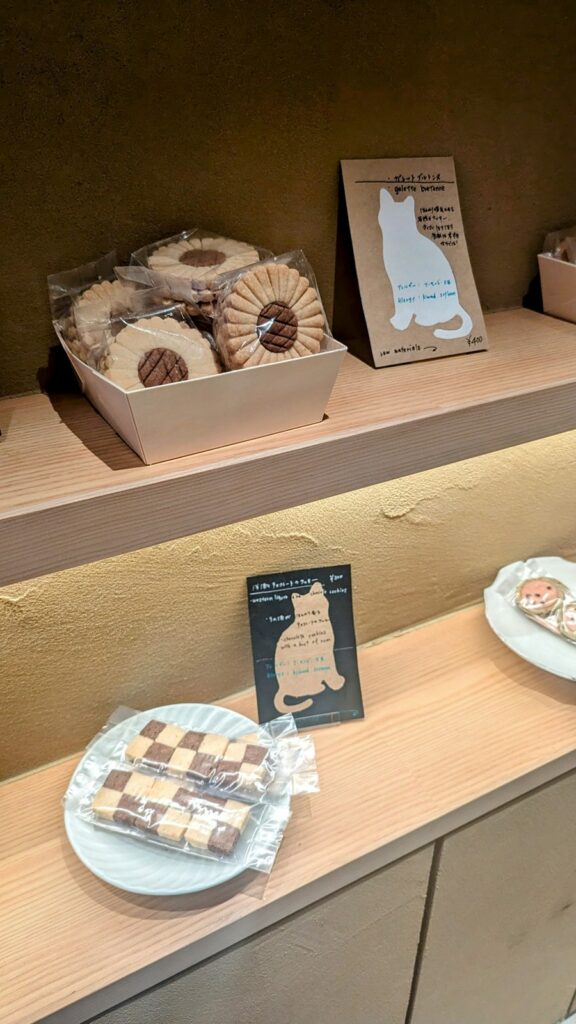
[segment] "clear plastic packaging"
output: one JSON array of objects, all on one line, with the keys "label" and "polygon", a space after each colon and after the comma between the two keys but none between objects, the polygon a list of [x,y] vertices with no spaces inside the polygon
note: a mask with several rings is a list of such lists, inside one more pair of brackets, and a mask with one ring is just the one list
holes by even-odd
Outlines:
[{"label": "clear plastic packaging", "polygon": [[331,336],[314,274],[302,251],[293,251],[261,262],[257,265],[228,275],[220,292],[214,318],[214,336],[224,363],[228,369],[246,368],[314,354],[321,350],[326,335]]},{"label": "clear plastic packaging", "polygon": [[53,323],[57,326],[67,346],[75,355],[92,368],[98,369],[111,335],[111,323],[118,317],[138,314],[163,306],[163,299],[160,291],[154,284],[150,274],[145,270],[138,276],[122,278],[116,272],[116,253],[112,251],[99,259],[79,267],[48,277],[48,290]]},{"label": "clear plastic packaging", "polygon": [[89,756],[82,769],[74,778],[65,797],[67,807],[84,821],[101,828],[172,849],[176,852],[239,865],[243,869],[251,869],[267,873],[271,870],[289,819],[289,805],[271,800],[254,805],[199,792],[193,785],[166,778],[160,773],[135,769],[121,762],[105,761]]},{"label": "clear plastic packaging", "polygon": [[256,733],[238,738],[195,730],[188,730],[174,723],[152,718],[119,745],[114,752],[115,757],[136,767],[155,771],[173,778],[191,781],[199,790],[252,802],[262,800],[273,786],[274,795],[308,793],[316,791],[318,787],[314,745],[310,737],[299,735],[293,715],[285,715],[264,726]]},{"label": "clear plastic packaging", "polygon": [[508,596],[508,601],[534,622],[570,642],[576,644],[576,597],[564,583],[550,576],[535,574],[533,570],[526,565],[520,581]]},{"label": "clear plastic packaging", "polygon": [[211,336],[199,330],[186,314],[181,304],[156,307],[140,315],[117,316],[99,326],[105,332],[96,369],[126,391],[159,386],[214,375],[222,372],[221,362]]},{"label": "clear plastic packaging", "polygon": [[576,225],[573,227],[551,232],[545,236],[543,252],[554,257],[554,258],[576,264]]},{"label": "clear plastic packaging", "polygon": [[[299,731],[293,715],[283,715],[260,728],[270,735],[269,742],[274,744],[276,752],[275,757],[276,769],[267,791],[268,795],[276,796],[287,793],[291,796],[297,796],[319,792],[319,777],[317,768],[315,747],[312,737]],[[263,743],[261,733],[251,733],[240,737],[244,743]]]},{"label": "clear plastic packaging", "polygon": [[223,237],[217,233],[194,228],[143,247],[132,254],[131,263],[137,266],[147,268],[152,275],[155,284],[159,286],[165,295],[188,304],[187,312],[191,315],[212,319],[217,297],[227,274],[271,256],[269,251],[250,244]]},{"label": "clear plastic packaging", "polygon": [[285,716],[242,738],[219,737],[229,745],[258,748],[263,751],[266,771],[262,786],[244,786],[245,780],[220,777],[217,790],[214,778],[190,768],[184,771],[179,757],[166,759],[170,744],[174,751],[191,751],[190,743],[196,746],[195,757],[205,737],[212,748],[217,734],[194,732],[179,725],[162,722],[150,715],[142,726],[142,714],[120,708],[92,741],[72,779],[64,799],[67,810],[89,824],[193,856],[230,863],[264,873],[271,870],[290,817],[290,796],[319,790],[314,748],[310,737],[299,735],[292,715]]}]

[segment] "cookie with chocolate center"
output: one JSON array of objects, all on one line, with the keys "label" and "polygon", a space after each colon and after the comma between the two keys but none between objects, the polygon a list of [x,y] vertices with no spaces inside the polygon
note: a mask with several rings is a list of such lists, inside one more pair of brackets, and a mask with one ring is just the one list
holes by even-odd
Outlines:
[{"label": "cookie with chocolate center", "polygon": [[216,324],[217,339],[227,365],[232,369],[254,366],[314,354],[320,351],[325,328],[325,320],[319,295],[308,279],[295,268],[283,263],[263,263],[240,275],[232,285],[218,313]]},{"label": "cookie with chocolate center", "polygon": [[139,320],[124,327],[110,344],[106,357],[106,367],[102,370],[108,378],[127,390],[153,387],[211,375],[221,372],[221,367],[218,358],[208,341],[195,329],[171,317],[152,317]]}]

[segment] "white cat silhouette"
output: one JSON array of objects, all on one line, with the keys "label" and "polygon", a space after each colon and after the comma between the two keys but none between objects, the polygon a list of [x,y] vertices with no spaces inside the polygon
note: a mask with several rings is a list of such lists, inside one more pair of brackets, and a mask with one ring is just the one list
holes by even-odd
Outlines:
[{"label": "white cat silhouette", "polygon": [[414,317],[417,325],[428,326],[447,322],[458,315],[463,323],[453,330],[437,329],[433,332],[435,337],[448,340],[466,336],[472,330],[472,319],[460,304],[455,278],[450,264],[443,251],[429,238],[420,232],[416,220],[414,199],[411,195],[398,203],[384,187],[380,192],[380,207],[378,219],[382,235],[384,264],[393,292],[395,311],[389,322],[399,331],[407,329]]}]

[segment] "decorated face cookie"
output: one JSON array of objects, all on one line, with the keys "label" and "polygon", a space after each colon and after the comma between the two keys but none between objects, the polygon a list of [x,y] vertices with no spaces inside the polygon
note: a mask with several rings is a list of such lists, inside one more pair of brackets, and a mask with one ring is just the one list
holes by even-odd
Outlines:
[{"label": "decorated face cookie", "polygon": [[526,580],[518,586],[516,593],[516,602],[525,612],[535,615],[548,615],[555,611],[566,594],[566,588],[559,582],[551,578],[542,577]]}]

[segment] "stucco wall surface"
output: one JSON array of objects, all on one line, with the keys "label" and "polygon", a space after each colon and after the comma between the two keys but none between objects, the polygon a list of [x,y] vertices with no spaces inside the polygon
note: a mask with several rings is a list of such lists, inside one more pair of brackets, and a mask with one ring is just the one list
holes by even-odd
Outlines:
[{"label": "stucco wall surface", "polygon": [[376,0],[241,0],[177,0],[121,2],[114,0],[1,0],[3,77],[0,106],[7,128],[3,154],[2,233],[5,259],[0,281],[0,303],[5,319],[0,346],[0,394],[34,390],[54,339],[47,311],[45,275],[85,263],[118,246],[122,259],[142,245],[196,224],[261,244],[278,253],[301,246],[314,266],[328,310],[332,303],[336,233],[338,162],[342,157],[455,155],[465,223],[480,296],[488,309],[518,305],[536,268],[535,254],[547,229],[576,221],[574,188],[576,88],[576,6],[572,0],[443,0],[406,0],[401,4]]},{"label": "stucco wall surface", "polygon": [[2,702],[1,775],[12,775],[81,748],[119,703],[140,709],[174,701],[218,699],[253,682],[245,591],[245,576],[264,572],[350,562],[352,566],[357,634],[361,643],[475,601],[503,563],[541,553],[571,552],[574,547],[574,509],[576,505],[575,434],[568,434],[429,472],[12,586],[0,590],[0,654]]}]

